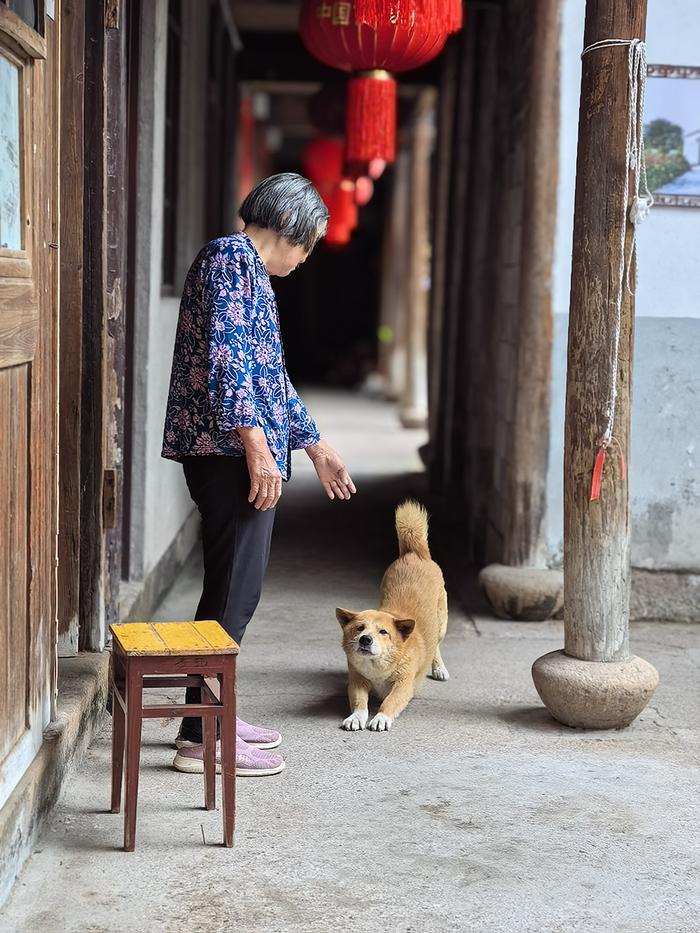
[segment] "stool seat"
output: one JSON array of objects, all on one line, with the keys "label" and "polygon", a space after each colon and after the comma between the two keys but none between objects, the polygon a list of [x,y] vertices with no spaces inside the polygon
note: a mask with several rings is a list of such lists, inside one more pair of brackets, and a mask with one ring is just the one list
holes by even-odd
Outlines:
[{"label": "stool seat", "polygon": [[110,626],[113,637],[125,655],[131,656],[176,655],[206,655],[239,654],[239,646],[216,621],[186,622],[149,622],[117,623]]},{"label": "stool seat", "polygon": [[[216,621],[186,621],[182,622],[149,622],[117,623],[110,625],[112,636],[111,678],[113,723],[112,738],[112,813],[119,813],[121,806],[123,775],[126,770],[124,833],[124,849],[132,852],[135,847],[140,751],[143,719],[154,718],[200,717],[202,721],[205,809],[215,809],[215,793],[217,720],[220,724],[224,846],[233,846],[235,818],[236,737],[236,666],[239,646]],[[144,704],[144,692],[150,689],[159,690],[190,686],[200,691],[200,703],[177,703],[168,695],[166,703]]]}]

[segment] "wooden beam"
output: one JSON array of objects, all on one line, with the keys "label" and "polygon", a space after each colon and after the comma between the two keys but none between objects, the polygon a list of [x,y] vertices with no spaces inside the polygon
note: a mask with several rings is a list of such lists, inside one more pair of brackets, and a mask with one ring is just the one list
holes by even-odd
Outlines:
[{"label": "wooden beam", "polygon": [[226,0],[232,7],[232,12],[238,32],[283,32],[294,33],[298,32],[299,12],[299,4],[286,2],[266,2],[262,3],[258,0],[244,0],[231,5],[231,0]]}]

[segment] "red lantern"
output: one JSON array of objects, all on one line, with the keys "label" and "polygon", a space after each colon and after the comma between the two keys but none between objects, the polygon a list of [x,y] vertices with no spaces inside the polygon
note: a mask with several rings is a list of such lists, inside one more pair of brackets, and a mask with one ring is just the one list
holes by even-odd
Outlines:
[{"label": "red lantern", "polygon": [[310,141],[305,149],[302,161],[304,174],[310,179],[322,197],[326,201],[327,196],[343,177],[344,144],[341,139],[319,136]]},{"label": "red lantern", "polygon": [[373,180],[378,180],[383,173],[386,167],[386,161],[382,159],[371,159],[368,165],[368,175]]},{"label": "red lantern", "polygon": [[343,177],[344,146],[341,140],[327,137],[318,137],[310,142],[306,147],[303,158],[303,171],[312,182],[328,207],[329,217],[325,242],[332,246],[346,245],[350,240],[352,232],[358,224],[358,211],[355,199],[355,182]]},{"label": "red lantern", "polygon": [[350,242],[352,232],[356,228],[358,221],[358,210],[355,200],[355,186],[353,182],[344,178],[334,189],[330,197],[326,202],[329,210],[329,218],[325,241],[329,246],[343,246]]},{"label": "red lantern", "polygon": [[372,198],[374,190],[374,186],[371,178],[365,176],[361,176],[355,180],[355,201],[358,206],[361,207],[365,206]]},{"label": "red lantern", "polygon": [[361,73],[349,81],[346,117],[346,159],[351,164],[367,165],[372,159],[395,160],[396,84],[389,73],[414,69],[434,58],[442,49],[449,34],[460,28],[462,21],[462,0],[347,0],[332,2],[328,0],[303,0],[300,15],[300,35],[308,50],[323,63],[342,70]]}]

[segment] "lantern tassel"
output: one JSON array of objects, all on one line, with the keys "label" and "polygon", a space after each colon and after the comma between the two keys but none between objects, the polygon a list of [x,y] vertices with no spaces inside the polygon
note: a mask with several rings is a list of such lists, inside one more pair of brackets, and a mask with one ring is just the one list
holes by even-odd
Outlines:
[{"label": "lantern tassel", "polygon": [[372,159],[382,159],[388,162],[394,162],[396,151],[396,82],[386,71],[374,71],[351,78],[348,83],[346,119],[346,160],[352,168],[358,163],[365,167]]}]

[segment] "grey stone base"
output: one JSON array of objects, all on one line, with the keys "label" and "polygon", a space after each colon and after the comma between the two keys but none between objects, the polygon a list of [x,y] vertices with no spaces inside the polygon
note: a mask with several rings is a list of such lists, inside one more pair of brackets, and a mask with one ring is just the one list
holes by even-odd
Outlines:
[{"label": "grey stone base", "polygon": [[495,614],[501,618],[519,621],[540,621],[556,617],[563,610],[563,572],[559,570],[552,570],[527,567],[510,567],[499,564],[492,564],[482,569],[479,575],[479,582]]},{"label": "grey stone base", "polygon": [[[105,713],[108,684],[109,651],[101,654],[80,654],[77,658],[63,659],[59,663],[57,716],[45,731],[43,743],[35,759],[0,812],[0,905],[7,896],[20,870],[36,844],[46,819],[57,800],[67,772],[79,762],[102,723]],[[107,806],[109,788],[105,784],[105,806]]]},{"label": "grey stone base", "polygon": [[652,571],[633,569],[632,574],[630,617],[636,621],[649,621],[660,620],[682,622],[700,622],[700,574],[666,571]]},{"label": "grey stone base", "polygon": [[554,718],[568,726],[593,729],[621,728],[630,724],[646,706],[658,684],[658,673],[653,666],[641,658],[633,656],[624,661],[608,662],[583,661],[572,657],[560,650],[548,653],[534,662],[532,669],[533,681],[542,701]]},{"label": "grey stone base", "polygon": [[426,429],[428,418],[427,411],[423,408],[402,408],[400,411],[400,422],[402,427],[406,429]]}]

